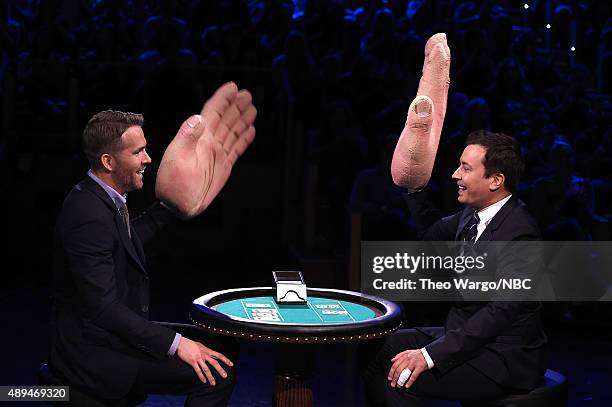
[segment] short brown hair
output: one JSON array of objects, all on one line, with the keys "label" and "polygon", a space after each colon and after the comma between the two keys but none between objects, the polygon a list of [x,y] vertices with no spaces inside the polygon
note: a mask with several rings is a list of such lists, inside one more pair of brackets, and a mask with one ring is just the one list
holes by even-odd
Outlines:
[{"label": "short brown hair", "polygon": [[143,115],[134,113],[109,110],[105,110],[95,114],[88,122],[82,134],[82,147],[92,169],[96,169],[100,167],[100,156],[105,153],[115,153],[121,149],[121,136],[129,127],[136,126],[142,126],[144,122]]},{"label": "short brown hair", "polygon": [[516,193],[519,181],[524,169],[524,163],[521,152],[521,146],[517,139],[503,133],[495,133],[484,130],[478,130],[469,134],[466,141],[466,145],[476,144],[483,146],[486,150],[484,159],[485,175],[487,178],[496,173],[502,173],[505,177],[505,189],[512,193]]}]

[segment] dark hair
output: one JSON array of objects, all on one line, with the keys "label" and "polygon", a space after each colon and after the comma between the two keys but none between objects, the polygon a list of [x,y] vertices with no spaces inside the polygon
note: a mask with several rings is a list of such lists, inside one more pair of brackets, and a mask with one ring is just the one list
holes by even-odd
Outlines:
[{"label": "dark hair", "polygon": [[82,135],[82,147],[92,169],[100,168],[101,164],[100,160],[100,156],[105,153],[117,153],[121,148],[121,136],[130,126],[142,126],[144,121],[142,114],[109,110],[105,110],[96,114],[90,119],[85,128]]},{"label": "dark hair", "polygon": [[524,170],[524,162],[521,153],[521,147],[519,142],[514,137],[501,133],[495,133],[484,130],[478,130],[469,134],[466,141],[466,146],[474,144],[483,146],[486,150],[484,161],[485,175],[487,178],[496,173],[502,173],[505,177],[505,189],[514,194],[517,191],[519,180]]}]

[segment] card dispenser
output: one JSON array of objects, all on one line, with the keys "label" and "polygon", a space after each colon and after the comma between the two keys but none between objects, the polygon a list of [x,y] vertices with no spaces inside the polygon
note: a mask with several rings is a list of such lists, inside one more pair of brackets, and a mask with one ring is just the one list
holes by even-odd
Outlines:
[{"label": "card dispenser", "polygon": [[299,271],[272,271],[273,274],[277,291],[276,302],[280,304],[307,304],[307,288],[301,272]]}]

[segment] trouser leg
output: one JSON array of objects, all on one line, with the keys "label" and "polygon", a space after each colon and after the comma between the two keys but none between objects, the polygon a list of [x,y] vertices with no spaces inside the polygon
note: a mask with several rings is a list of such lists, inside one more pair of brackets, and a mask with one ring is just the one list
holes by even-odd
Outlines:
[{"label": "trouser leg", "polygon": [[[227,406],[236,380],[235,368],[220,362],[227,374],[226,378],[221,377],[213,367],[209,366],[217,384],[213,387],[208,383],[202,383],[193,368],[175,355],[165,360],[144,360],[140,362],[137,376],[133,387],[134,391],[146,394],[183,394],[188,396],[184,406],[190,407]],[[226,356],[236,365],[237,361],[237,345],[233,339],[214,338],[210,337],[206,340],[201,338],[194,338],[214,350],[222,353]]]},{"label": "trouser leg", "polygon": [[463,363],[450,371],[443,374],[439,372],[435,368],[422,373],[410,389],[402,388],[391,388],[387,376],[392,364],[391,359],[400,352],[409,349],[420,349],[435,339],[417,330],[410,329],[398,331],[386,337],[384,343],[380,344],[378,350],[370,349],[362,370],[369,401],[372,406],[422,406],[421,398],[434,398],[458,400],[467,400],[491,398],[504,394],[504,389],[467,363]]}]

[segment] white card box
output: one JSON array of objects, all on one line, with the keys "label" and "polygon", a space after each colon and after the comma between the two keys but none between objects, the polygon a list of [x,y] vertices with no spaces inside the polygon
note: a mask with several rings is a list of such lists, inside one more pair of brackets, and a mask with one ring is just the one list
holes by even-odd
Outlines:
[{"label": "white card box", "polygon": [[300,271],[273,271],[277,290],[277,294],[276,299],[277,303],[305,304],[307,301],[307,288],[302,275]]}]

